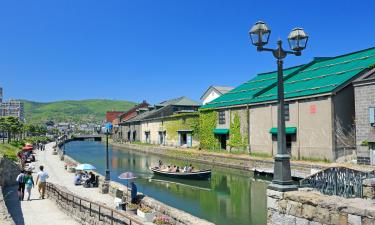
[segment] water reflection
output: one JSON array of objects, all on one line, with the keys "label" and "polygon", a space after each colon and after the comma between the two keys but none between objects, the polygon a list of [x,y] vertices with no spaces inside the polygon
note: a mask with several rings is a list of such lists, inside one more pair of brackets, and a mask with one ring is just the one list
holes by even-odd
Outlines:
[{"label": "water reflection", "polygon": [[[136,174],[137,178],[136,181],[139,191],[162,202],[218,224],[224,224],[243,225],[241,224],[259,225],[266,224],[266,187],[269,181],[266,180],[254,179],[250,172],[228,169],[219,167],[215,167],[194,163],[194,166],[203,169],[212,169],[212,175],[210,181],[203,181],[176,179],[162,177],[153,175],[149,168],[157,163],[160,158],[164,163],[182,167],[189,162],[150,155],[129,150],[121,150],[114,147],[110,147],[111,167],[111,179],[126,184],[126,182],[117,178],[119,174],[125,171],[130,171]],[[105,145],[97,142],[71,142],[66,145],[66,153],[79,161],[90,163],[96,166],[99,172],[104,174],[105,167]]]}]

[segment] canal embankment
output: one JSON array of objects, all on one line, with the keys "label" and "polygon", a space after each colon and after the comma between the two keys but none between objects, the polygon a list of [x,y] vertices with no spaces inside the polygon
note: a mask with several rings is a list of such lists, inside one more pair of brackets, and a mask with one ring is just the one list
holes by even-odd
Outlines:
[{"label": "canal embankment", "polygon": [[[157,215],[165,215],[172,219],[172,224],[183,225],[209,225],[213,223],[203,219],[199,218],[179,209],[169,206],[148,196],[147,196],[142,193],[138,192],[139,195],[143,196],[141,204],[150,208],[155,211]],[[122,184],[115,181],[105,182],[105,178],[102,174],[94,173],[99,176],[99,190],[97,190],[98,194],[112,198],[112,205],[114,204],[113,202],[114,198],[129,198],[130,192],[125,185]],[[81,162],[67,155],[61,155],[61,151],[62,143],[57,146],[57,150],[60,154],[55,158],[61,158],[65,165],[76,165],[80,164]],[[101,193],[108,193],[108,195],[100,194]],[[65,172],[69,174],[67,170]],[[59,165],[63,167],[64,165]],[[109,204],[107,200],[107,205]],[[72,172],[75,170],[71,170]]]},{"label": "canal embankment", "polygon": [[[273,171],[274,160],[271,158],[254,157],[246,154],[236,154],[212,152],[194,149],[179,148],[164,146],[139,144],[125,143],[120,143],[109,141],[110,144],[119,148],[128,149],[145,153],[157,155],[180,160],[185,160],[189,162],[195,162],[204,164],[248,171],[256,171],[262,174],[267,174],[272,175]],[[292,176],[296,178],[303,178],[308,176],[311,174],[321,170],[330,166],[330,164],[318,162],[298,161],[291,161]]]},{"label": "canal embankment", "polygon": [[11,216],[6,205],[5,200],[6,197],[11,194],[15,195],[17,193],[5,193],[4,190],[6,186],[10,186],[15,184],[16,182],[16,178],[20,171],[20,167],[16,163],[5,157],[0,157],[0,221],[2,221],[2,224],[7,225],[15,225],[14,221]]}]

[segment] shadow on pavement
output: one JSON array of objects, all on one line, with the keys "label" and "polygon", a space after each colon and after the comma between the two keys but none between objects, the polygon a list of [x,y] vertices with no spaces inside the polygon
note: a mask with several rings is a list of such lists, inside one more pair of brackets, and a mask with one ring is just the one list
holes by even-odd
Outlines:
[{"label": "shadow on pavement", "polygon": [[24,219],[22,210],[20,202],[18,198],[17,189],[19,187],[15,186],[9,186],[11,187],[6,187],[3,191],[4,200],[9,212],[11,215],[16,225],[24,225]]}]

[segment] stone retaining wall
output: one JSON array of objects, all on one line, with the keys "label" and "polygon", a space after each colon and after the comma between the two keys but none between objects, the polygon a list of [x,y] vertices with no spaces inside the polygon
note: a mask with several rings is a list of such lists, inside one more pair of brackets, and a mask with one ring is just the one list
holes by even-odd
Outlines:
[{"label": "stone retaining wall", "polygon": [[[194,216],[181,210],[176,209],[147,196],[144,196],[142,200],[142,204],[147,206],[156,211],[157,215],[166,215],[170,217],[176,225],[212,225],[213,223],[207,221]],[[126,196],[130,197],[130,191],[128,191],[126,186],[117,182],[111,181],[110,180],[109,184],[104,181],[105,177],[100,174],[96,173],[99,177],[99,191],[103,193],[108,193],[110,196],[122,198],[122,197]],[[74,163],[79,164],[79,162],[70,157],[65,155],[63,160],[67,163]],[[143,194],[138,192],[138,194],[143,195]]]},{"label": "stone retaining wall", "polygon": [[20,169],[19,165],[18,165],[9,159],[7,158],[0,158],[0,186],[4,186],[17,184],[16,179],[20,171]]},{"label": "stone retaining wall", "polygon": [[313,191],[309,189],[301,189],[298,191],[287,192],[283,193],[271,190],[267,190],[267,208],[268,210],[267,225],[328,225],[332,224],[337,225],[366,225],[375,224],[375,200],[353,199],[348,199],[341,197],[324,195],[319,192]]},{"label": "stone retaining wall", "polygon": [[20,169],[18,165],[10,160],[6,158],[0,158],[0,220],[2,225],[15,225],[15,224],[11,216],[8,211],[7,207],[6,207],[2,189],[4,186],[13,185],[17,183],[16,178],[20,171]]}]

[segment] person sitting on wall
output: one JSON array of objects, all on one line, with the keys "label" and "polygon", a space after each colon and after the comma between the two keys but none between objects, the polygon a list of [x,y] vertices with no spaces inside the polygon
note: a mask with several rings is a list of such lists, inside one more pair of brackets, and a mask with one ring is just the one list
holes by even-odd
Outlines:
[{"label": "person sitting on wall", "polygon": [[89,179],[86,180],[86,186],[90,186],[91,183],[92,185],[95,181],[95,176],[90,170],[89,175]]},{"label": "person sitting on wall", "polygon": [[74,178],[74,184],[76,185],[80,185],[82,180],[81,175],[81,173],[79,172],[77,173],[76,174]]}]

